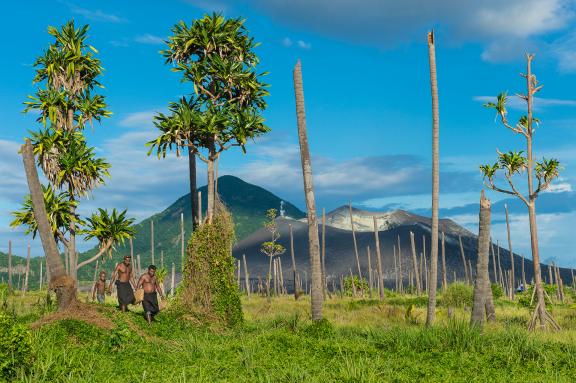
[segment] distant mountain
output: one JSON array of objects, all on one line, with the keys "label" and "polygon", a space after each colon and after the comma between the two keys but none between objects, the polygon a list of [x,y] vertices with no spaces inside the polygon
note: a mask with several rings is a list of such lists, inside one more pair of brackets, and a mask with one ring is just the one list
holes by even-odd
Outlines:
[{"label": "distant mountain", "polygon": [[[371,247],[372,269],[376,269],[375,240],[373,229],[373,216],[378,217],[379,227],[379,236],[384,274],[387,286],[393,286],[395,278],[394,269],[393,245],[397,247],[399,238],[402,258],[402,270],[406,282],[409,269],[412,270],[412,257],[409,231],[414,232],[416,251],[419,259],[424,250],[425,241],[427,265],[430,265],[431,232],[430,223],[431,219],[400,210],[385,213],[379,212],[369,212],[357,209],[353,209],[358,249],[363,276],[367,274],[368,267],[367,254],[367,246]],[[357,269],[354,251],[352,233],[350,229],[350,216],[348,206],[343,206],[327,214],[326,241],[326,270],[328,278],[335,278],[337,282],[340,276],[349,274],[351,269],[357,275]],[[470,259],[474,271],[476,266],[477,252],[477,236],[448,219],[441,219],[439,229],[445,233],[446,261],[448,280],[453,281],[455,276],[462,281],[465,277],[458,237],[461,236],[466,260]],[[292,280],[289,233],[289,224],[293,227],[295,253],[297,267],[303,277],[310,276],[310,263],[308,249],[308,228],[305,220],[277,219],[280,235],[279,243],[287,249],[281,257],[285,280]],[[266,275],[268,268],[268,258],[260,252],[260,245],[271,238],[269,232],[262,228],[238,243],[233,250],[234,256],[240,260],[245,253],[249,271],[254,278]],[[511,265],[509,253],[506,249],[494,247],[495,251],[500,253],[500,262],[504,271],[509,270]],[[525,258],[525,272],[528,282],[533,277],[532,262]],[[516,278],[521,278],[521,266],[522,258],[518,255],[514,256]],[[571,281],[571,270],[563,268],[561,272],[564,281]],[[441,254],[439,249],[438,277],[441,278]],[[492,256],[490,258],[490,276],[493,281]],[[547,269],[543,267],[543,275],[547,276]],[[322,235],[322,228],[319,224],[319,234]]]},{"label": "distant mountain", "polygon": [[[142,266],[147,265],[151,262],[151,245],[150,222],[154,220],[155,244],[155,264],[160,265],[162,252],[164,256],[164,264],[168,266],[174,261],[179,272],[181,268],[180,221],[180,214],[184,212],[185,236],[187,242],[191,232],[191,205],[190,192],[177,200],[163,211],[148,218],[135,225],[136,233],[133,243],[135,255],[140,254]],[[221,199],[231,212],[234,220],[237,240],[241,240],[262,227],[266,219],[266,213],[268,209],[273,208],[280,209],[282,199],[270,192],[258,186],[246,182],[234,176],[227,175],[218,178],[218,193]],[[305,213],[289,202],[284,201],[285,215],[297,219],[305,218]],[[124,254],[129,254],[130,250],[128,244],[116,248],[114,260],[120,260]],[[204,210],[207,205],[207,189],[205,185],[198,190],[202,192],[202,204]],[[91,267],[87,266],[81,273],[80,279],[92,278]],[[87,258],[95,254],[96,248],[85,253],[80,257]]]}]

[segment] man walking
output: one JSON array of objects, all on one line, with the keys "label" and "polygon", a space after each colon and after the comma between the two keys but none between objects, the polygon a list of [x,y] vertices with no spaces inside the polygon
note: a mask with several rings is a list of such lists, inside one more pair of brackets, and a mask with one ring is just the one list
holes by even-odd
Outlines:
[{"label": "man walking", "polygon": [[156,270],[156,266],[150,265],[147,270],[139,279],[137,284],[137,288],[143,288],[144,292],[144,297],[142,302],[145,318],[150,325],[153,320],[155,315],[160,311],[158,303],[157,294],[160,294],[161,299],[164,299],[164,295],[162,289],[155,276]]},{"label": "man walking", "polygon": [[131,262],[131,256],[125,256],[123,262],[117,264],[112,276],[109,287],[110,291],[114,282],[116,284],[118,301],[120,310],[124,312],[127,311],[128,304],[133,304],[135,300],[134,292],[133,288],[134,284],[134,277]]}]

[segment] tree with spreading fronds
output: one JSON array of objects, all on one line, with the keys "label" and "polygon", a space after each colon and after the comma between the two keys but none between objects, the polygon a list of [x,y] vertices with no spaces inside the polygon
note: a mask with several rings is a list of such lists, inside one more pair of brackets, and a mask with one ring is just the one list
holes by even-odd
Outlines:
[{"label": "tree with spreading fronds", "polygon": [[[160,133],[157,138],[147,143],[150,148],[149,155],[155,150],[159,158],[164,157],[174,147],[178,156],[185,147],[189,156],[196,156],[207,165],[207,207],[206,220],[209,224],[212,220],[217,199],[215,187],[215,166],[221,154],[232,147],[237,146],[245,152],[247,142],[269,131],[261,114],[267,105],[264,99],[268,94],[267,85],[260,80],[264,74],[256,71],[259,60],[254,50],[259,45],[249,34],[245,26],[245,20],[238,18],[227,19],[220,14],[215,13],[196,20],[190,26],[182,21],[172,28],[172,33],[167,42],[168,48],[161,52],[168,62],[174,66],[173,70],[182,74],[182,82],[192,82],[194,93],[170,104],[168,114],[160,113],[153,120]],[[190,186],[193,199],[196,194]],[[190,161],[191,167],[196,165]]]},{"label": "tree with spreading fronds", "polygon": [[272,239],[261,244],[260,251],[269,258],[269,268],[267,278],[267,296],[270,297],[271,291],[271,282],[272,266],[273,258],[280,255],[284,254],[286,249],[282,245],[277,242],[280,237],[280,233],[279,233],[276,220],[277,216],[277,210],[272,208],[267,211],[266,216],[267,220],[265,223],[265,228],[269,231]]},{"label": "tree with spreading fronds", "polygon": [[[526,79],[526,94],[516,95],[526,102],[527,108],[527,115],[521,116],[515,126],[509,122],[507,106],[508,96],[506,92],[499,94],[496,101],[485,104],[485,106],[495,110],[502,125],[513,132],[525,138],[526,146],[526,151],[514,151],[502,152],[498,151],[498,161],[493,164],[480,165],[480,169],[484,177],[485,186],[493,190],[519,198],[527,207],[528,211],[534,272],[534,281],[536,293],[536,306],[529,325],[530,330],[535,328],[537,321],[542,329],[549,322],[553,328],[559,329],[558,324],[547,310],[541,276],[536,217],[536,200],[540,193],[549,188],[552,182],[559,176],[560,164],[556,159],[544,159],[539,162],[534,160],[533,151],[533,137],[539,121],[533,114],[534,95],[542,88],[532,71],[531,65],[534,58],[534,54],[527,54],[527,72],[521,75]],[[513,178],[520,175],[527,175],[527,194],[523,193],[518,187]],[[499,180],[507,182],[507,187],[496,185]]]},{"label": "tree with spreading fronds", "polygon": [[[105,160],[97,157],[93,148],[89,146],[84,135],[85,128],[111,115],[102,95],[97,94],[96,89],[102,87],[98,79],[103,70],[100,60],[96,56],[98,51],[87,42],[88,25],[77,27],[72,20],[60,28],[49,27],[48,32],[54,40],[34,64],[36,72],[33,82],[39,86],[34,95],[30,95],[25,103],[25,111],[37,114],[37,121],[42,127],[31,134],[22,150],[31,194],[25,201],[22,210],[14,213],[13,226],[25,225],[32,234],[40,232],[43,243],[47,241],[63,244],[70,267],[70,276],[52,273],[52,269],[59,270],[55,257],[49,256],[50,275],[55,278],[66,277],[71,279],[60,284],[71,290],[65,296],[75,296],[75,284],[78,266],[76,246],[77,235],[82,234],[84,221],[76,213],[81,198],[87,196],[109,176],[110,164]],[[40,167],[49,185],[36,187],[37,173],[36,166]],[[50,252],[54,250],[51,243],[44,249]],[[120,214],[125,223],[133,223]],[[40,212],[45,212],[47,217],[39,217]],[[55,241],[48,240],[51,235]],[[65,308],[66,304],[59,307]]]}]

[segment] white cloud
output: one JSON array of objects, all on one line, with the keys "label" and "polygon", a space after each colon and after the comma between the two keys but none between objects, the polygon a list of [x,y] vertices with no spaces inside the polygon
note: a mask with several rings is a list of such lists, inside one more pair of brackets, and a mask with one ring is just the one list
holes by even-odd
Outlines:
[{"label": "white cloud", "polygon": [[556,193],[571,192],[573,191],[572,186],[570,183],[566,182],[560,182],[556,183],[552,183],[544,192],[551,193]]},{"label": "white cloud", "polygon": [[290,47],[293,45],[293,41],[290,38],[286,37],[282,40],[282,45],[284,45],[286,47]]},{"label": "white cloud", "polygon": [[307,50],[310,50],[312,46],[311,47],[311,43],[306,42],[302,40],[299,40],[297,43],[299,48]]},{"label": "white cloud", "polygon": [[139,128],[146,127],[153,127],[153,117],[159,112],[155,110],[146,110],[142,111],[125,114],[121,119],[118,124],[123,127],[135,127]]},{"label": "white cloud", "polygon": [[122,23],[127,21],[125,19],[114,14],[108,13],[101,10],[92,10],[78,6],[74,4],[70,3],[66,3],[70,9],[72,13],[80,15],[90,20],[95,21],[114,23]]},{"label": "white cloud", "polygon": [[140,35],[135,38],[135,41],[142,44],[157,45],[161,45],[165,43],[165,38],[147,33],[146,34]]},{"label": "white cloud", "polygon": [[[576,107],[576,100],[547,98],[534,97],[534,107],[537,109],[541,109],[549,107]],[[526,110],[526,101],[514,95],[510,94],[508,96],[507,106],[512,109],[522,110]],[[496,96],[474,96],[473,100],[484,103],[491,102],[496,102]]]}]

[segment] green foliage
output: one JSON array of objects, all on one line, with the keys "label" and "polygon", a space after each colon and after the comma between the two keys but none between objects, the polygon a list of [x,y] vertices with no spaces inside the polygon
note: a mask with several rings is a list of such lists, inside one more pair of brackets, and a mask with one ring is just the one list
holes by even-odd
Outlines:
[{"label": "green foliage", "polygon": [[124,349],[133,342],[137,340],[137,337],[132,330],[130,330],[126,324],[121,324],[112,330],[109,335],[107,345],[110,350],[118,351]]},{"label": "green foliage", "polygon": [[355,294],[360,294],[361,291],[368,292],[369,288],[368,283],[364,277],[361,281],[358,276],[354,275],[352,280],[351,276],[344,277],[344,294],[347,296],[353,296],[353,290],[352,286],[354,285],[355,290]]},{"label": "green foliage", "polygon": [[461,307],[466,306],[470,307],[472,305],[473,297],[473,287],[467,284],[459,282],[455,282],[448,285],[448,286],[445,292],[443,292],[440,300],[441,304],[445,307]]},{"label": "green foliage", "polygon": [[260,251],[267,256],[272,258],[276,256],[280,255],[284,253],[286,249],[280,244],[276,242],[280,237],[278,230],[276,221],[277,215],[277,210],[273,208],[267,211],[266,216],[266,221],[264,225],[266,229],[270,232],[271,236],[271,241],[267,241],[261,244],[261,248]]},{"label": "green foliage", "polygon": [[155,275],[158,283],[162,284],[166,278],[168,274],[168,270],[164,267],[162,267],[157,269]]},{"label": "green foliage", "polygon": [[125,240],[133,237],[135,233],[133,226],[134,218],[126,218],[126,210],[119,213],[114,207],[111,213],[104,209],[99,208],[97,212],[92,214],[92,216],[86,219],[85,228],[79,232],[85,235],[85,240],[89,240],[93,238],[97,239],[101,248],[109,246],[109,256],[117,243],[123,244]]},{"label": "green foliage", "polygon": [[219,322],[229,326],[235,326],[243,322],[242,310],[238,288],[234,276],[234,259],[231,254],[231,250],[234,243],[234,231],[231,217],[222,204],[218,204],[212,224],[203,224],[194,232],[188,245],[188,253],[184,273],[184,288],[180,297],[180,301],[186,309],[203,316],[206,320]]},{"label": "green foliage", "polygon": [[501,288],[500,284],[495,283],[491,283],[491,290],[493,297],[494,300],[501,298],[504,294],[502,287]]},{"label": "green foliage", "polygon": [[[524,292],[516,294],[518,305],[521,307],[534,308],[536,304],[537,298],[532,299],[532,295],[534,294],[534,285],[529,285],[527,289]],[[557,291],[557,285],[553,284],[547,284],[543,283],[543,287],[546,294],[550,297],[555,296]],[[552,304],[549,299],[545,296],[545,300],[547,307],[551,307]]]},{"label": "green foliage", "polygon": [[0,310],[0,378],[9,379],[15,375],[18,370],[24,370],[30,367],[33,361],[31,345],[31,334],[26,325],[16,323],[13,318]]},{"label": "green foliage", "polygon": [[310,337],[315,338],[328,338],[334,335],[335,333],[334,327],[332,325],[326,318],[321,319],[323,320],[313,322],[309,325],[304,328],[304,333]]}]

